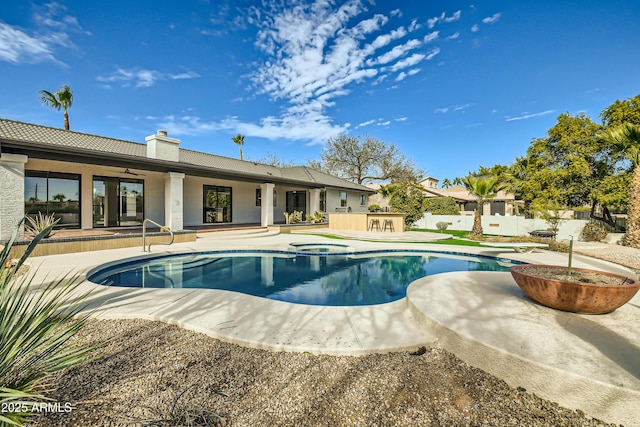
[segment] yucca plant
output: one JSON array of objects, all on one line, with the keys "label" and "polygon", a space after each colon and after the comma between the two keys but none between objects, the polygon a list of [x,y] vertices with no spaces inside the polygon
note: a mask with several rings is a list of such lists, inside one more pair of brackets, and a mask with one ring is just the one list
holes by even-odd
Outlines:
[{"label": "yucca plant", "polygon": [[26,219],[27,223],[25,226],[25,231],[35,236],[47,229],[49,230],[42,238],[47,238],[51,236],[52,229],[60,220],[55,218],[54,214],[44,215],[40,212],[38,212],[38,215],[34,217],[27,216]]},{"label": "yucca plant", "polygon": [[73,294],[81,283],[76,276],[60,278],[37,289],[31,286],[34,274],[17,274],[36,246],[52,228],[53,224],[45,228],[35,236],[18,262],[10,262],[9,255],[24,219],[0,253],[0,404],[4,410],[0,414],[0,425],[11,425],[20,426],[34,414],[30,409],[47,399],[46,379],[49,374],[78,364],[87,359],[92,348],[77,344],[75,336],[88,320],[88,314],[81,314],[89,293]]}]

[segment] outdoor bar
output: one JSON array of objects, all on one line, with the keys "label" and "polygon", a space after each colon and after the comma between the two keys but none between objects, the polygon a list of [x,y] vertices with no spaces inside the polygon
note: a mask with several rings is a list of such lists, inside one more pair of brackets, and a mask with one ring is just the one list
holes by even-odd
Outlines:
[{"label": "outdoor bar", "polygon": [[329,213],[329,229],[334,230],[372,231],[391,232],[404,232],[404,227],[406,213],[377,212],[373,213],[359,212],[337,212],[335,213]]}]

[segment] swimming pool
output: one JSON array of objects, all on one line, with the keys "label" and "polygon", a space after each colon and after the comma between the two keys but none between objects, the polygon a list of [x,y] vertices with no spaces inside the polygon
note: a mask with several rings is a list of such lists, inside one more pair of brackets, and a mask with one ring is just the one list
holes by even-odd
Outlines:
[{"label": "swimming pool", "polygon": [[87,274],[88,281],[107,286],[157,288],[201,288],[234,291],[270,299],[302,304],[337,306],[352,306],[382,304],[403,298],[410,283],[422,277],[443,272],[476,270],[483,271],[507,271],[513,263],[507,260],[480,256],[424,251],[392,251],[387,250],[339,254],[327,253],[320,255],[311,255],[303,251],[293,253],[289,251],[222,251],[172,255],[133,260],[97,267]]}]

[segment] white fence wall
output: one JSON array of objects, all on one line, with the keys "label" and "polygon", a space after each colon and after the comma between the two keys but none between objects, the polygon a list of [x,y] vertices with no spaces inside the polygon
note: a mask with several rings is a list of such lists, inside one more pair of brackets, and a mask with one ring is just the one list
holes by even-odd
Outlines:
[{"label": "white fence wall", "polygon": [[[485,234],[508,236],[528,236],[530,231],[537,230],[545,230],[549,228],[548,223],[541,219],[526,219],[520,216],[496,216],[482,215],[482,226]],[[423,218],[417,221],[414,226],[418,228],[437,230],[436,223],[442,221],[449,224],[448,229],[453,230],[471,231],[473,226],[474,215],[437,215],[425,214]],[[582,228],[590,221],[584,220],[572,220],[563,220],[560,224],[557,239],[570,239],[571,234],[578,241]]]}]

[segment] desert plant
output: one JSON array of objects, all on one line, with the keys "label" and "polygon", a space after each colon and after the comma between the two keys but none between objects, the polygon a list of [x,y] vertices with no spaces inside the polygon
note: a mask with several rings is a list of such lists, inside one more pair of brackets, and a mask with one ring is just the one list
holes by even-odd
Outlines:
[{"label": "desert plant", "polygon": [[313,215],[307,215],[307,221],[309,222],[316,223],[320,223],[324,221],[324,213],[319,211],[315,211]]},{"label": "desert plant", "polygon": [[[153,414],[153,419],[133,419],[128,417],[124,417],[128,424],[148,426],[191,426],[195,427],[214,426],[222,426],[227,425],[227,420],[217,412],[208,408],[208,398],[201,396],[189,399],[185,397],[186,393],[198,387],[198,384],[193,384],[182,391],[177,395],[171,404],[165,403],[160,404],[154,407],[147,407]],[[204,386],[206,391],[223,396],[228,397],[226,393],[216,390],[209,384]]]},{"label": "desert plant", "polygon": [[295,209],[292,213],[284,212],[282,213],[285,217],[285,223],[288,224],[292,224],[297,223],[302,221],[303,217],[303,212],[301,211],[295,211]]},{"label": "desert plant", "polygon": [[587,223],[583,228],[581,232],[581,236],[582,240],[590,242],[598,242],[603,240],[608,235],[608,231],[602,225],[594,223]]},{"label": "desert plant", "polygon": [[443,221],[441,221],[437,223],[436,224],[437,229],[441,231],[441,233],[448,228],[448,223]]},{"label": "desert plant", "polygon": [[33,274],[18,274],[35,247],[51,230],[53,223],[35,235],[18,262],[9,262],[9,255],[24,219],[0,253],[0,400],[3,410],[0,414],[0,424],[20,426],[36,412],[31,409],[46,400],[46,379],[49,374],[78,364],[87,359],[90,348],[76,343],[74,338],[88,320],[88,314],[81,315],[88,293],[75,294],[81,282],[77,277],[65,277],[41,286],[37,291],[32,288]]},{"label": "desert plant", "polygon": [[376,204],[372,204],[374,205],[369,205],[368,208],[369,212],[380,212],[383,210],[381,206]]},{"label": "desert plant", "polygon": [[54,213],[48,215],[44,215],[39,211],[37,216],[26,216],[26,222],[25,231],[29,232],[34,237],[45,230],[49,230],[42,238],[47,238],[51,236],[52,231],[53,227],[59,222],[59,219],[55,219]]}]

